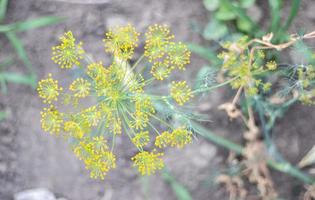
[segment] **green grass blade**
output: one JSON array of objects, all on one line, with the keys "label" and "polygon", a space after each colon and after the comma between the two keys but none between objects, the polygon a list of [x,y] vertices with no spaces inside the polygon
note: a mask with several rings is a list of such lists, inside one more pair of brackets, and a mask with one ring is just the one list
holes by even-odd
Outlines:
[{"label": "green grass blade", "polygon": [[0,121],[1,121],[6,118],[6,112],[2,111],[0,111]]},{"label": "green grass blade", "polygon": [[282,0],[268,0],[270,9],[271,21],[270,28],[269,26],[269,31],[274,32],[272,33],[276,34],[278,33],[280,28],[281,12]]},{"label": "green grass blade", "polygon": [[292,0],[290,13],[288,18],[286,22],[285,23],[284,28],[283,26],[283,31],[287,31],[291,25],[294,19],[298,13],[300,6],[300,4],[301,0]]},{"label": "green grass blade", "polygon": [[10,82],[20,84],[30,85],[31,86],[35,86],[35,81],[33,77],[31,76],[23,75],[15,73],[4,72],[0,74],[0,79],[5,80],[3,81]]},{"label": "green grass blade", "polygon": [[6,81],[4,80],[5,79],[0,76],[0,81],[1,91],[3,94],[7,94],[7,88]]},{"label": "green grass blade", "polygon": [[181,184],[176,181],[176,180],[166,168],[164,168],[162,176],[165,181],[170,185],[176,196],[178,200],[192,200],[192,198],[188,190]]},{"label": "green grass blade", "polygon": [[3,21],[6,15],[7,8],[8,0],[0,0],[0,22]]},{"label": "green grass blade", "polygon": [[[19,57],[25,65],[31,74],[32,77],[35,81],[36,77],[36,76],[31,63],[22,44],[22,43],[18,37],[17,37],[16,33],[12,32],[8,32],[4,35],[6,35]],[[35,86],[35,84],[32,85]]]},{"label": "green grass blade", "polygon": [[4,25],[0,25],[0,32],[7,32],[11,31],[20,32],[29,30],[37,28],[54,24],[58,23],[65,19],[64,17],[49,16],[45,16],[40,18],[29,20],[21,22],[17,22],[12,24]]}]

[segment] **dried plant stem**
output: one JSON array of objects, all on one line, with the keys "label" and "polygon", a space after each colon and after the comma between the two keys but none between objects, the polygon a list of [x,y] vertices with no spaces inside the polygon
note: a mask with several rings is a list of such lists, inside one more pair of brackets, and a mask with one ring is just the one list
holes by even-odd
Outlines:
[{"label": "dried plant stem", "polygon": [[[244,147],[229,140],[212,132],[198,123],[194,122],[191,122],[191,125],[195,132],[203,137],[208,140],[216,144],[232,151],[236,153],[237,154],[243,155],[243,151]],[[272,168],[283,173],[289,174],[289,175],[298,179],[304,183],[307,184],[313,184],[315,183],[315,179],[308,175],[304,173],[300,170],[289,163],[287,162],[277,162],[271,159],[267,159],[267,164]]]}]

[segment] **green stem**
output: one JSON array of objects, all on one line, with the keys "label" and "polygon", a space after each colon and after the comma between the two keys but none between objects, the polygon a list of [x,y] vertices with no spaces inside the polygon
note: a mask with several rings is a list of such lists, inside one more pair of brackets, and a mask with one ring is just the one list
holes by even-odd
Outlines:
[{"label": "green stem", "polygon": [[[191,121],[191,125],[193,129],[198,134],[202,136],[208,140],[214,143],[232,151],[238,154],[243,154],[243,151],[244,147],[229,140],[210,131],[198,123]],[[304,173],[297,168],[293,166],[288,162],[277,162],[271,159],[267,159],[267,163],[270,167],[283,173],[289,174],[290,175],[298,179],[304,183],[309,184],[313,184],[315,183],[315,179]]]},{"label": "green stem", "polygon": [[131,71],[133,71],[142,60],[144,57],[144,55],[140,55],[142,56],[135,62],[131,68]]},{"label": "green stem", "polygon": [[202,88],[192,91],[192,94],[204,92],[212,90],[226,85],[234,81],[238,78],[240,77],[235,77],[231,79],[222,83],[215,85],[210,87]]}]

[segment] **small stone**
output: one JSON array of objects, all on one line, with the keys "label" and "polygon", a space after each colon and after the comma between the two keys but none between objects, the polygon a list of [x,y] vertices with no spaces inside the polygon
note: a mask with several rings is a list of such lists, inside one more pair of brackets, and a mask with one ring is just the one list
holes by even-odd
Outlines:
[{"label": "small stone", "polygon": [[56,200],[56,199],[53,193],[52,193],[48,190],[44,188],[35,188],[37,189],[32,189],[23,191],[18,193],[14,195],[14,200]]}]

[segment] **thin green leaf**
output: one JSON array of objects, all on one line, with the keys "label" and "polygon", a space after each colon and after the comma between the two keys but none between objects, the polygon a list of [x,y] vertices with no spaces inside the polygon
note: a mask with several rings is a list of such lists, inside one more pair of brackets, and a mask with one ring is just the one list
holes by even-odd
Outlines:
[{"label": "thin green leaf", "polygon": [[31,63],[22,44],[22,43],[18,37],[17,37],[16,33],[12,32],[7,32],[5,34],[16,51],[19,57],[25,65],[30,72],[33,79],[34,77],[34,80],[36,76]]},{"label": "thin green leaf", "polygon": [[20,32],[29,30],[37,28],[54,24],[58,23],[65,19],[64,17],[48,16],[47,16],[39,18],[25,21],[6,25],[0,25],[0,32],[7,32],[11,31]]},{"label": "thin green leaf", "polygon": [[298,0],[292,0],[290,13],[288,18],[286,22],[285,23],[284,28],[283,26],[283,31],[287,31],[290,26],[292,23],[294,19],[298,13],[300,6],[300,2],[302,1]]},{"label": "thin green leaf", "polygon": [[195,53],[201,57],[209,61],[214,65],[217,65],[222,62],[220,60],[217,56],[217,55],[214,50],[210,49],[211,48],[206,48],[197,44],[189,43],[188,44],[187,43],[188,47],[193,53]]},{"label": "thin green leaf", "polygon": [[4,20],[6,14],[7,8],[8,0],[0,0],[0,22]]},{"label": "thin green leaf", "polygon": [[1,121],[6,118],[6,112],[2,111],[0,111],[0,121]]},{"label": "thin green leaf", "polygon": [[7,94],[7,88],[5,79],[0,76],[0,79],[1,91],[3,94]]},{"label": "thin green leaf", "polygon": [[278,33],[278,32],[281,27],[280,28],[281,12],[282,0],[268,0],[270,9],[271,11],[271,22],[269,30],[274,33]]},{"label": "thin green leaf", "polygon": [[30,85],[31,86],[35,86],[36,83],[33,77],[19,74],[13,73],[5,72],[0,74],[0,79],[2,79],[6,81],[6,82],[10,82],[20,84]]},{"label": "thin green leaf", "polygon": [[228,4],[230,3],[226,3],[222,2],[224,3],[220,6],[219,10],[215,13],[215,18],[218,20],[226,21],[235,19],[237,15],[236,14],[232,8],[232,6]]},{"label": "thin green leaf", "polygon": [[162,176],[167,183],[169,183],[176,196],[178,200],[192,200],[192,198],[189,192],[182,184],[178,183],[174,177],[170,174],[166,168],[163,170],[163,174]]}]

